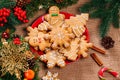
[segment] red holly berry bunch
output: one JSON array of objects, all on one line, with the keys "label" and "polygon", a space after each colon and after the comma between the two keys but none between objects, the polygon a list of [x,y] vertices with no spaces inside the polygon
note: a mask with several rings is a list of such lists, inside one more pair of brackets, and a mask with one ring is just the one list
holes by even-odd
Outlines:
[{"label": "red holly berry bunch", "polygon": [[20,38],[14,38],[13,41],[13,43],[17,45],[21,44]]},{"label": "red holly berry bunch", "polygon": [[22,10],[22,8],[20,7],[15,7],[14,10],[14,15],[17,16],[18,19],[23,22],[26,23],[28,22],[28,20],[26,16],[26,11]]},{"label": "red holly berry bunch", "polygon": [[7,23],[7,17],[10,16],[10,10],[6,8],[2,8],[1,10],[0,8],[0,26],[4,26],[5,23]]}]

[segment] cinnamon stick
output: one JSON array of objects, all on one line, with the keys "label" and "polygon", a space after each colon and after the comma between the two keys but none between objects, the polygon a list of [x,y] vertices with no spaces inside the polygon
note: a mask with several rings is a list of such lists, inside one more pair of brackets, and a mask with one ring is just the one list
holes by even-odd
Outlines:
[{"label": "cinnamon stick", "polygon": [[93,45],[91,48],[92,49],[102,54],[103,54],[107,53],[103,50]]},{"label": "cinnamon stick", "polygon": [[98,56],[94,53],[92,53],[91,56],[98,65],[101,66],[103,65],[102,61],[100,60]]}]

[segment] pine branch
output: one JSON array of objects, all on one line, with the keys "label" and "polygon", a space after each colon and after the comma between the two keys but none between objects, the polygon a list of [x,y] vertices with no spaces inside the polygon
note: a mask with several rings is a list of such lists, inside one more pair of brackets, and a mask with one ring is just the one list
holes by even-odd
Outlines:
[{"label": "pine branch", "polygon": [[110,10],[99,9],[97,10],[96,10],[91,13],[90,12],[90,17],[93,18],[102,18],[106,16],[107,13],[108,15],[109,11]]},{"label": "pine branch", "polygon": [[30,17],[32,17],[33,16],[35,12],[39,10],[39,6],[41,2],[40,0],[31,0],[31,3],[26,5],[25,8],[27,12],[27,16]]},{"label": "pine branch", "polygon": [[19,19],[18,21],[18,19],[12,12],[8,18],[8,23],[12,25],[13,26],[17,25],[21,23]]},{"label": "pine branch", "polygon": [[74,4],[79,0],[65,0],[59,4],[55,2],[57,1],[54,0],[32,0],[30,4],[27,4],[25,9],[26,9],[28,17],[29,16],[33,16],[35,12],[39,10],[39,6],[40,6],[44,7],[42,8],[46,10],[51,6],[58,6],[60,8],[66,7],[70,5]]},{"label": "pine branch", "polygon": [[102,19],[102,22],[100,26],[99,25],[100,30],[99,28],[100,32],[100,36],[103,37],[104,37],[108,30],[111,22],[112,18],[111,14],[107,14],[109,15],[105,17]]},{"label": "pine branch", "polygon": [[35,76],[33,80],[40,80],[39,76],[38,75],[40,67],[39,64],[40,66],[39,61],[37,58],[35,65],[33,69],[35,72]]},{"label": "pine branch", "polygon": [[103,37],[106,35],[111,23],[113,23],[113,24],[115,28],[119,28],[120,27],[119,23],[120,22],[119,19],[120,21],[119,16],[118,12],[119,14],[120,4],[120,0],[91,0],[91,1],[83,5],[79,10],[82,12],[89,12],[91,18],[101,18],[102,21],[101,22],[99,31],[100,29],[100,36]]},{"label": "pine branch", "polygon": [[13,8],[16,4],[16,2],[15,1],[7,0],[1,0],[0,3],[0,5],[1,3],[0,8],[5,8],[3,7],[9,8]]},{"label": "pine branch", "polygon": [[118,15],[119,11],[119,9],[118,11],[120,3],[116,3],[114,7],[111,11],[113,17],[112,22],[115,28],[119,28],[120,27],[119,22],[119,13]]}]

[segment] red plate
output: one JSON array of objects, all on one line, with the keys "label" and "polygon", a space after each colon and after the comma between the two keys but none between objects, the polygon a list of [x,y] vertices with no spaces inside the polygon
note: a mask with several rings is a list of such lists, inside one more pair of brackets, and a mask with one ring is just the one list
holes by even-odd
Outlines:
[{"label": "red plate", "polygon": [[[38,25],[44,21],[44,16],[45,15],[41,16],[37,19],[35,20],[31,26],[33,28],[38,27]],[[69,19],[71,17],[69,16],[73,16],[75,15],[64,12],[60,12],[60,13],[65,15],[65,19]],[[39,51],[36,50],[32,47],[29,48],[33,51],[32,52],[36,53],[40,55],[41,55],[45,54],[43,52],[39,50]],[[86,37],[86,40],[89,42],[90,37],[89,39],[89,33],[87,27],[83,35],[87,36]],[[73,61],[66,60],[66,64],[70,63],[71,62]]]}]

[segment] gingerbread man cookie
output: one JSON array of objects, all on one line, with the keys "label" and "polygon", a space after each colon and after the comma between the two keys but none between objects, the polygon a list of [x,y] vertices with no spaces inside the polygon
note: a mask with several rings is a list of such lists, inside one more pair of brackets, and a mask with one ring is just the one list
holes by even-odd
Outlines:
[{"label": "gingerbread man cookie", "polygon": [[39,49],[37,48],[38,46],[41,51],[45,50],[45,48],[50,47],[51,43],[50,44],[48,40],[44,40],[49,38],[49,34],[44,34],[46,33],[40,32],[39,33],[38,28],[34,28],[34,30],[32,27],[28,27],[27,29],[29,32],[27,37],[25,37],[26,41],[28,41],[30,45],[36,49]]},{"label": "gingerbread man cookie", "polygon": [[64,15],[59,13],[59,8],[56,6],[52,6],[51,8],[50,6],[49,12],[50,13],[44,16],[46,17],[44,17],[46,21],[48,21],[49,24],[55,27],[57,26],[61,26],[63,24],[65,16]]}]

